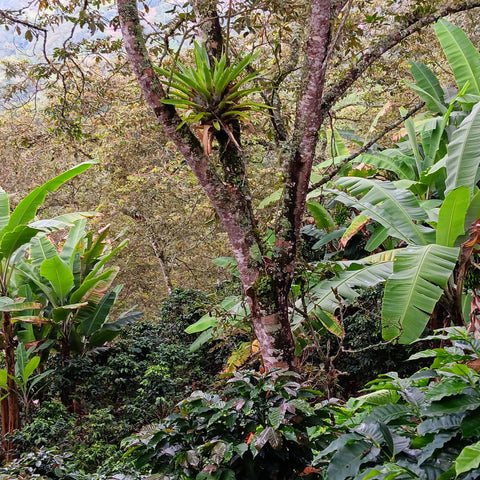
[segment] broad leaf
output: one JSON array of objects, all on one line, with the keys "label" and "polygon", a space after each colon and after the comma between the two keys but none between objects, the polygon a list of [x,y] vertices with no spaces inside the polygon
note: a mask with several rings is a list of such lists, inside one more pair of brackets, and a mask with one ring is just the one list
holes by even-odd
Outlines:
[{"label": "broad leaf", "polygon": [[306,205],[310,211],[315,221],[315,223],[318,229],[323,229],[328,232],[335,229],[335,223],[333,219],[328,211],[323,205],[316,201],[309,200]]},{"label": "broad leaf", "polygon": [[425,246],[408,247],[397,252],[395,258],[393,274],[388,280],[386,285],[382,308],[382,314],[383,336],[387,341],[399,336],[399,343],[409,343],[415,340],[421,335],[436,304],[440,298],[456,264],[460,249],[433,244]]},{"label": "broad leaf", "polygon": [[21,201],[12,213],[9,220],[7,228],[13,230],[16,226],[30,222],[35,216],[38,208],[43,202],[48,193],[55,191],[66,182],[91,167],[91,166],[97,162],[91,161],[80,164],[50,180],[42,186],[36,188]]},{"label": "broad leaf", "polygon": [[375,166],[383,170],[387,170],[394,173],[401,179],[416,180],[415,167],[415,161],[413,157],[404,154],[398,149],[388,149],[374,154],[376,155],[368,154],[364,154],[360,156],[361,161],[369,165]]},{"label": "broad leaf", "polygon": [[141,318],[144,313],[134,310],[123,313],[116,321],[104,323],[101,329],[91,335],[88,345],[90,347],[98,347],[102,345],[106,342],[112,341],[121,331],[126,326]]},{"label": "broad leaf", "polygon": [[466,93],[476,95],[480,95],[480,54],[466,35],[460,28],[444,19],[440,19],[435,26],[435,31],[449,62],[454,74],[457,85],[459,90],[463,88],[468,81],[469,83]]},{"label": "broad leaf", "polygon": [[40,270],[41,275],[47,279],[51,284],[59,302],[63,303],[74,284],[74,277],[70,267],[63,262],[58,256],[57,256],[44,260],[41,265]]},{"label": "broad leaf", "polygon": [[[392,262],[385,262],[362,266],[354,270],[346,270],[342,272],[335,278],[328,280],[324,280],[311,288],[307,306],[309,312],[318,307],[329,312],[333,312],[339,306],[337,296],[341,297],[346,300],[353,300],[360,294],[355,290],[358,288],[369,288],[385,281],[392,273]],[[301,309],[301,302],[297,305]]]},{"label": "broad leaf", "polygon": [[108,290],[113,282],[119,270],[119,267],[110,267],[96,277],[92,278],[88,278],[81,284],[79,288],[72,293],[70,299],[70,303],[76,303],[88,300],[88,301],[92,301],[92,296],[96,298],[98,302]]},{"label": "broad leaf", "polygon": [[444,201],[440,209],[437,227],[437,231],[436,244],[453,247],[457,238],[464,233],[465,218],[470,202],[470,189],[464,185],[449,192]]},{"label": "broad leaf", "polygon": [[431,242],[430,238],[434,231],[415,223],[414,220],[425,221],[428,217],[426,212],[422,209],[413,193],[407,190],[396,188],[391,182],[366,179],[355,177],[341,177],[336,183],[348,188],[350,194],[355,195],[365,193],[362,198],[358,199],[339,191],[333,191],[339,201],[360,211],[385,227],[390,235],[416,245],[425,245]]},{"label": "broad leaf", "polygon": [[455,469],[457,476],[463,473],[476,469],[480,466],[480,441],[464,448],[460,453],[460,454],[455,461]]},{"label": "broad leaf", "polygon": [[330,480],[344,480],[355,476],[358,472],[362,463],[367,461],[366,455],[370,452],[371,444],[361,440],[353,443],[346,444],[341,450],[337,451],[330,461],[326,473],[326,477]]},{"label": "broad leaf", "polygon": [[78,330],[79,334],[85,336],[91,335],[100,329],[106,321],[112,307],[122,286],[118,286],[110,292],[106,293],[97,305],[93,307],[89,305],[80,309],[77,315],[77,319],[81,321]]},{"label": "broad leaf", "polygon": [[345,232],[342,236],[339,243],[339,248],[345,248],[350,239],[360,231],[370,222],[370,218],[366,215],[360,214],[355,217],[350,224]]},{"label": "broad leaf", "polygon": [[60,259],[68,265],[70,266],[70,270],[73,266],[74,259],[79,243],[85,236],[86,219],[82,219],[75,222],[74,226],[70,230],[67,239],[59,255]]},{"label": "broad leaf", "polygon": [[0,247],[0,258],[4,258],[9,259],[14,253],[18,249],[22,247],[26,247],[33,237],[37,235],[39,231],[35,229],[31,228],[26,225],[20,225],[12,230],[6,231],[1,240]]},{"label": "broad leaf", "polygon": [[39,236],[33,240],[30,249],[30,255],[31,265],[34,267],[40,267],[43,261],[57,256],[57,251],[53,244],[44,236]]},{"label": "broad leaf", "polygon": [[14,302],[11,298],[7,297],[0,297],[0,312],[12,312],[28,310],[33,310],[42,308],[41,303],[37,302]]},{"label": "broad leaf", "polygon": [[480,103],[478,103],[456,131],[454,131],[453,135],[448,147],[448,153],[445,160],[447,174],[445,194],[461,186],[467,186],[470,190],[470,194],[473,195],[480,159],[478,153],[480,150]]},{"label": "broad leaf", "polygon": [[279,188],[279,189],[275,191],[261,201],[257,208],[262,209],[269,205],[274,203],[278,201],[282,198],[283,190],[283,188]]},{"label": "broad leaf", "polygon": [[425,102],[429,111],[439,113],[443,115],[447,109],[444,98],[444,92],[435,74],[424,64],[414,61],[413,60],[410,64],[411,73],[420,89],[414,89]]}]

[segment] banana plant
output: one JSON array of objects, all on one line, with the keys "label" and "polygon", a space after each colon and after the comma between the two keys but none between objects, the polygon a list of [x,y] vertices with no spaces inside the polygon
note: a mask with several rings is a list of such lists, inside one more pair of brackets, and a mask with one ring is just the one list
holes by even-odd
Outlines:
[{"label": "banana plant", "polygon": [[[397,338],[403,343],[409,343],[420,336],[437,304],[441,300],[443,310],[448,312],[445,321],[460,324],[464,324],[463,307],[465,300],[462,288],[471,253],[478,237],[478,226],[475,222],[480,216],[480,197],[476,184],[479,173],[480,125],[480,107],[477,80],[480,76],[480,56],[461,29],[442,19],[436,26],[436,32],[454,72],[459,91],[449,103],[433,72],[420,64],[412,64],[412,72],[417,83],[414,89],[425,101],[433,116],[420,130],[420,142],[417,138],[418,129],[410,118],[406,123],[408,139],[396,148],[383,151],[379,154],[363,156],[362,161],[393,172],[402,180],[397,182],[357,177],[340,177],[335,183],[342,189],[330,191],[339,202],[358,211],[362,216],[362,225],[370,221],[377,225],[366,248],[371,251],[381,248],[387,238],[396,240],[398,248],[364,259],[361,264],[377,263],[379,259],[393,262],[393,271],[387,278],[382,307],[383,335],[386,340]],[[328,303],[312,298],[313,306],[333,309]],[[320,290],[329,284],[334,288],[338,278],[317,286]],[[457,125],[450,121],[458,105],[462,108],[454,118]],[[470,239],[465,235],[471,230]]]},{"label": "banana plant", "polygon": [[17,386],[17,393],[24,406],[24,414],[27,422],[29,418],[29,408],[36,394],[38,394],[38,389],[34,389],[40,382],[53,373],[53,369],[46,370],[40,373],[35,372],[40,363],[41,359],[40,355],[35,355],[35,347],[33,346],[27,349],[23,343],[19,343],[16,352],[15,376],[10,377],[5,369],[0,369],[0,386],[6,391],[8,386],[7,381],[9,377],[13,379]]},{"label": "banana plant", "polygon": [[[109,321],[109,314],[123,286],[111,287],[120,268],[114,266],[106,267],[106,263],[129,242],[125,240],[113,249],[107,239],[109,227],[105,227],[95,236],[90,232],[86,232],[86,219],[75,221],[63,245],[54,245],[49,239],[42,237],[35,239],[30,248],[28,258],[23,258],[17,265],[15,280],[17,287],[42,304],[42,308],[34,315],[18,316],[14,320],[21,322],[22,327],[18,332],[19,338],[26,343],[44,343],[43,348],[53,346],[59,350],[64,361],[74,354],[82,354],[94,348],[100,347],[106,342],[113,340],[127,324],[139,318],[140,313],[131,311],[121,315],[116,321]],[[33,323],[41,325],[40,330],[34,328]]]},{"label": "banana plant", "polygon": [[0,188],[0,310],[3,322],[2,329],[3,348],[5,355],[5,363],[7,376],[2,387],[1,415],[2,419],[2,432],[4,440],[3,445],[8,455],[11,446],[5,435],[12,432],[19,427],[19,405],[17,393],[17,385],[14,380],[15,374],[15,328],[12,317],[18,313],[37,309],[42,306],[37,302],[22,298],[12,285],[12,279],[18,264],[35,238],[41,237],[50,231],[68,226],[71,222],[89,214],[74,213],[41,222],[34,221],[39,207],[43,202],[49,192],[53,192],[66,182],[92,166],[96,162],[85,162],[61,174],[37,188],[20,201],[16,208],[11,213],[8,195],[4,190]]}]

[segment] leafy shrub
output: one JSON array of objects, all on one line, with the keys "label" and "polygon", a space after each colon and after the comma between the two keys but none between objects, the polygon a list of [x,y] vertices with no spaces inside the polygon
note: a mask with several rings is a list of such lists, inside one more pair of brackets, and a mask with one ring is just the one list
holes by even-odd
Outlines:
[{"label": "leafy shrub", "polygon": [[304,444],[308,427],[322,422],[306,399],[314,397],[315,392],[300,387],[296,374],[278,372],[263,374],[247,372],[243,374],[235,373],[227,383],[224,396],[197,391],[178,404],[178,409],[161,423],[147,427],[138,434],[124,440],[123,445],[129,448],[129,455],[133,457],[138,468],[166,474],[172,479],[270,479],[287,479],[304,470],[312,456],[310,448]]},{"label": "leafy shrub", "polygon": [[467,365],[477,365],[480,352],[480,340],[468,335],[465,329],[455,328],[447,329],[448,335],[437,335],[430,338],[452,341],[452,346],[430,350],[415,354],[412,359],[434,358],[432,368],[422,370],[403,380],[394,372],[384,375],[370,383],[370,392],[361,397],[350,399],[346,406],[333,407],[335,421],[330,428],[331,433],[336,429],[338,438],[316,455],[313,464],[324,471],[324,478],[330,480],[365,479],[396,479],[415,478],[424,480],[437,479],[477,480],[480,463],[480,376],[476,370]]},{"label": "leafy shrub", "polygon": [[41,407],[36,411],[32,421],[24,426],[23,431],[17,431],[9,436],[17,449],[24,452],[31,451],[43,446],[51,446],[55,445],[59,450],[68,444],[68,435],[74,425],[76,417],[68,412],[66,408],[60,401],[55,400],[44,402]]},{"label": "leafy shrub", "polygon": [[185,333],[186,328],[197,321],[207,312],[210,307],[207,295],[199,290],[176,288],[163,302],[160,308],[160,317],[158,322],[161,330],[161,334],[162,342],[176,344],[180,343],[189,344],[192,342],[192,336]]},{"label": "leafy shrub", "polygon": [[421,345],[417,344],[409,345],[385,344],[382,338],[382,330],[381,319],[378,313],[381,309],[381,299],[383,295],[383,286],[365,290],[352,307],[348,308],[343,318],[343,323],[345,334],[343,341],[343,349],[334,361],[335,368],[342,373],[337,379],[343,394],[355,394],[367,382],[375,378],[379,375],[391,371],[396,371],[400,376],[411,375],[418,369],[418,364],[406,361],[413,354],[421,350]]}]

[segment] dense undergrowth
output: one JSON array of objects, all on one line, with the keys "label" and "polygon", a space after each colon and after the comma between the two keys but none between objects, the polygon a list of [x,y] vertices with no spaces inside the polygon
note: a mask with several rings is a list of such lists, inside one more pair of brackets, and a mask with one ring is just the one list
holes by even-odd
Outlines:
[{"label": "dense undergrowth", "polygon": [[[201,370],[183,370],[182,378],[167,361],[169,354],[163,357],[161,380],[148,378],[153,364],[142,363],[141,358],[147,359],[146,344],[153,348],[153,336],[145,336],[135,349],[127,335],[118,342],[116,360],[132,373],[128,391],[121,387],[126,375],[117,369],[119,383],[110,382],[111,390],[107,393],[101,391],[102,376],[93,368],[84,379],[82,412],[71,412],[54,397],[54,386],[50,385],[32,421],[13,438],[21,456],[0,470],[2,479],[154,479],[288,479],[313,478],[333,480],[360,479],[476,479],[480,458],[480,376],[477,371],[480,341],[463,329],[451,327],[446,334],[430,336],[427,341],[447,341],[449,346],[424,350],[411,356],[410,364],[427,359],[430,366],[403,377],[394,372],[385,373],[368,383],[360,395],[343,400],[336,397],[326,398],[321,390],[301,382],[300,375],[293,373],[244,371],[228,375],[212,390],[206,385],[188,394]],[[136,373],[131,370],[133,357],[140,361]],[[142,333],[155,331],[152,326],[141,325]],[[195,356],[187,357],[185,365],[195,365]],[[107,406],[101,403],[116,396],[118,401]],[[174,406],[171,402],[181,396],[187,396]],[[203,370],[212,379],[214,372]],[[130,329],[129,335],[140,330]]]}]

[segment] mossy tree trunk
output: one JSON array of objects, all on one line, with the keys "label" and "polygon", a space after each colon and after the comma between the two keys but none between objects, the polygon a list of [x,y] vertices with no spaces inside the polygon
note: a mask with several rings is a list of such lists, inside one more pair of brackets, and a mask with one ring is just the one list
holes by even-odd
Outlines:
[{"label": "mossy tree trunk", "polygon": [[2,396],[6,395],[1,402],[0,408],[2,420],[2,445],[7,461],[12,459],[11,455],[12,445],[10,441],[5,437],[12,433],[20,427],[20,417],[19,398],[16,384],[13,378],[15,375],[15,349],[16,347],[14,335],[14,327],[11,321],[11,312],[3,312],[3,337],[5,357],[5,365],[8,376],[7,379],[7,391],[2,390],[1,393]]},{"label": "mossy tree trunk", "polygon": [[[324,90],[328,58],[341,34],[330,35],[331,24],[342,15],[347,18],[351,4],[348,0],[312,0],[306,3],[310,8],[307,41],[303,47],[304,59],[302,82],[303,88],[297,104],[293,131],[285,144],[288,148],[284,158],[285,189],[273,252],[268,255],[254,215],[245,162],[241,150],[221,132],[217,133],[220,165],[204,152],[201,143],[186,123],[181,126],[181,120],[173,106],[161,103],[165,93],[149,58],[135,0],[117,0],[120,21],[124,44],[131,65],[146,99],[160,124],[182,154],[212,203],[223,226],[228,235],[239,270],[244,291],[250,306],[253,326],[259,343],[264,363],[267,368],[295,369],[295,346],[289,320],[289,297],[296,266],[297,249],[308,190],[312,166],[314,162],[319,130],[327,113],[335,103],[372,64],[399,42],[445,15],[479,6],[480,0],[467,0],[439,7],[434,13],[426,13],[418,9],[400,18],[376,43],[359,55],[358,60],[339,80],[331,82],[328,89]],[[210,56],[218,58],[224,46],[215,0],[194,0],[192,4],[198,25],[199,36],[209,49]],[[236,123],[231,131],[240,146],[240,126]]]}]

